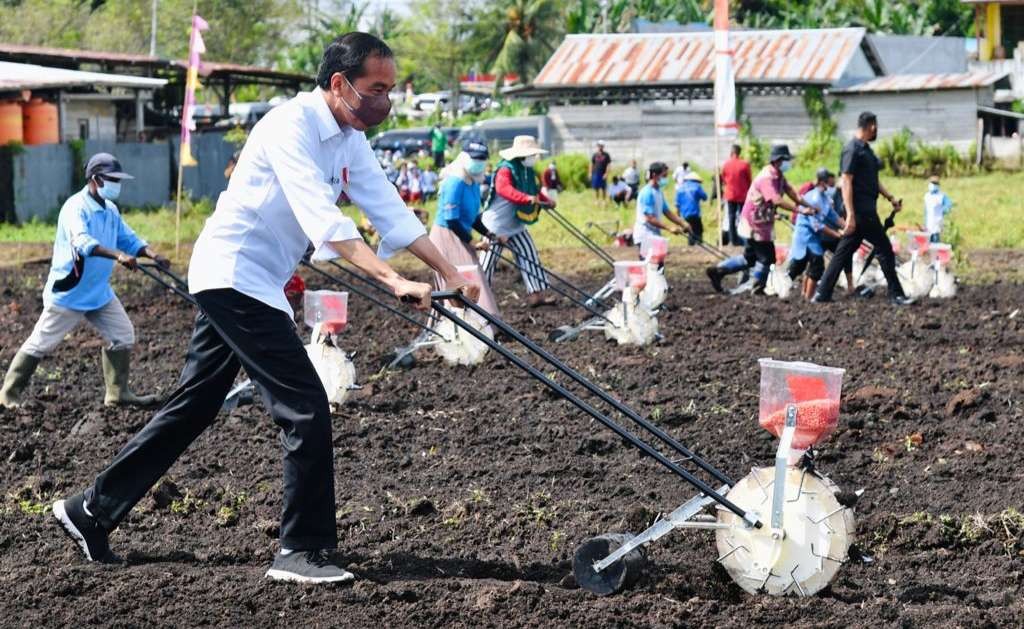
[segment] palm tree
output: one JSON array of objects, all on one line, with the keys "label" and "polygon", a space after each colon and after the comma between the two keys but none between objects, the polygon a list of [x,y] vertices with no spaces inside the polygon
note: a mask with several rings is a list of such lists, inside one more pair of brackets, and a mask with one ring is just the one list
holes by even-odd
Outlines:
[{"label": "palm tree", "polygon": [[480,43],[491,71],[502,77],[511,73],[517,74],[522,82],[527,82],[538,72],[553,52],[563,33],[563,20],[556,0],[504,0],[495,3],[494,7],[481,22],[478,31]]}]

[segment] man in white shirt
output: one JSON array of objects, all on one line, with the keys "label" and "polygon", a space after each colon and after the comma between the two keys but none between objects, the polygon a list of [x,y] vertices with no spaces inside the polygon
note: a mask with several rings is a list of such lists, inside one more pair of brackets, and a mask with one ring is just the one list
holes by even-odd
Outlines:
[{"label": "man in white shirt", "polygon": [[108,536],[173,463],[213,421],[241,366],[245,366],[280,431],[284,454],[284,504],[280,528],[281,549],[266,576],[271,579],[315,583],[351,581],[354,577],[331,555],[337,544],[331,420],[326,394],[298,336],[283,288],[311,242],[314,260],[343,257],[392,290],[399,300],[414,301],[421,310],[430,307],[430,285],[404,279],[365,245],[354,222],[342,214],[335,203],[343,191],[370,218],[381,237],[380,258],[406,248],[442,276],[449,288],[461,289],[475,301],[480,286],[467,284],[430,242],[421,223],[403,203],[376,160],[363,132],[385,119],[391,108],[388,93],[395,83],[396,67],[391,50],[379,39],[363,33],[347,33],[329,44],[324,53],[315,88],[270,111],[251,131],[228,187],[196,242],[189,270],[189,287],[200,307],[179,386],[162,408],[84,492],[53,504],[54,516],[91,561],[119,563],[109,548]]},{"label": "man in white shirt", "polygon": [[631,192],[630,194],[630,198],[634,198],[637,196],[639,189],[640,178],[636,160],[632,159],[629,165],[623,172],[622,179],[628,186]]},{"label": "man in white shirt", "polygon": [[676,189],[682,188],[687,176],[692,172],[688,162],[684,162],[676,168],[673,174]]}]

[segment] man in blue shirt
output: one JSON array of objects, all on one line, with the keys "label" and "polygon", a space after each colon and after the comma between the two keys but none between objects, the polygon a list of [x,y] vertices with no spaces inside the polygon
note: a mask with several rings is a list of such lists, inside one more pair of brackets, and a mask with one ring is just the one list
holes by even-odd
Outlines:
[{"label": "man in blue shirt", "polygon": [[120,194],[122,182],[134,178],[122,171],[120,163],[111,154],[99,153],[90,158],[86,168],[87,186],[64,202],[58,218],[51,268],[43,293],[43,310],[32,332],[12,361],[0,390],[0,406],[15,407],[41,359],[55,350],[65,336],[85,319],[96,328],[109,344],[102,352],[102,364],[106,390],[104,402],[108,406],[123,404],[148,405],[157,402],[157,396],[138,396],[128,386],[131,347],[135,341],[134,328],[109,282],[115,261],[129,269],[137,269],[137,257],[151,258],[164,267],[170,261],[151,250],[122,219],[114,202]]},{"label": "man in blue shirt", "polygon": [[804,195],[804,199],[813,210],[814,214],[798,214],[794,228],[794,234],[790,250],[788,275],[794,281],[807,270],[801,294],[808,300],[813,296],[816,287],[824,272],[824,249],[822,243],[822,236],[838,237],[845,224],[835,211],[832,198],[828,193],[828,183],[836,176],[824,168],[817,170],[816,185]]},{"label": "man in blue shirt", "polygon": [[[660,236],[663,229],[675,234],[681,234],[689,229],[688,225],[670,209],[663,192],[668,183],[668,166],[662,162],[653,162],[648,169],[648,183],[640,189],[637,199],[636,221],[634,225],[633,234],[634,243],[643,249],[644,243],[649,236]],[[663,218],[667,218],[676,225],[667,224]]]},{"label": "man in blue shirt", "polygon": [[677,210],[680,215],[690,226],[688,242],[689,246],[693,246],[702,240],[703,230],[700,203],[709,199],[702,187],[702,178],[695,172],[690,172],[684,175],[683,181],[677,189],[675,201]]}]

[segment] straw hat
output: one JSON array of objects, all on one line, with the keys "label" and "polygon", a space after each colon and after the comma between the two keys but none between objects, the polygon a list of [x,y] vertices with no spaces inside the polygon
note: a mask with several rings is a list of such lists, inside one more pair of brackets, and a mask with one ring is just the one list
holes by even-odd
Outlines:
[{"label": "straw hat", "polygon": [[702,182],[702,177],[698,173],[694,172],[689,172],[683,179],[687,181],[691,181]]},{"label": "straw hat", "polygon": [[549,151],[544,150],[539,146],[535,137],[527,135],[519,135],[514,138],[512,146],[499,152],[499,154],[503,159],[510,160],[523,157],[546,154]]}]

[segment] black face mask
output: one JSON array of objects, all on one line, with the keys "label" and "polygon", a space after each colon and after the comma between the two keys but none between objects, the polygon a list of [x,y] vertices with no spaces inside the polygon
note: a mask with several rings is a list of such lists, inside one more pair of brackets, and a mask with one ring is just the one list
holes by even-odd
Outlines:
[{"label": "black face mask", "polygon": [[346,82],[359,99],[359,106],[353,107],[344,98],[338,97],[358,120],[368,127],[373,127],[384,121],[390,113],[392,106],[389,96],[386,94],[364,95],[358,92],[349,80],[345,77]]}]

